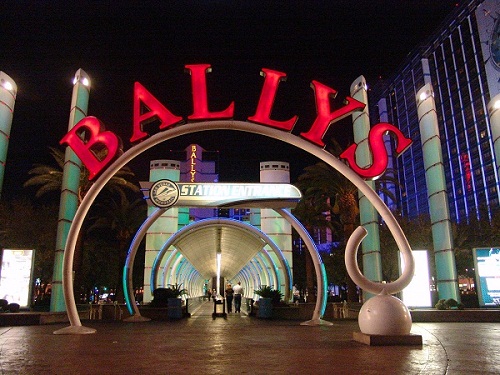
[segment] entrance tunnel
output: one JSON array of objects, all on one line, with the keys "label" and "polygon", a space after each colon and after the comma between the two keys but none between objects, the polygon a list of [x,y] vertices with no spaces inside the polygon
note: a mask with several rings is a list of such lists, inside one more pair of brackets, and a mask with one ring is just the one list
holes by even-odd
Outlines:
[{"label": "entrance tunnel", "polygon": [[292,274],[291,267],[280,249],[270,237],[252,225],[232,219],[220,218],[213,218],[195,222],[185,227],[172,236],[162,247],[157,255],[152,268],[150,290],[171,285],[180,285],[188,291],[186,297],[197,297],[207,295],[207,289],[216,291],[218,296],[224,296],[224,286],[227,282],[233,285],[239,282],[243,285],[243,296],[252,299],[256,298],[255,290],[264,285],[280,290],[283,294],[285,300],[290,300],[291,278]]}]

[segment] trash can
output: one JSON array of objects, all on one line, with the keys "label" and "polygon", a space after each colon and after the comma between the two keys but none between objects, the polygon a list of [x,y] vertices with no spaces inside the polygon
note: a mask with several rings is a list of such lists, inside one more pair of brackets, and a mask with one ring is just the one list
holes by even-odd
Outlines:
[{"label": "trash can", "polygon": [[258,302],[258,306],[257,317],[260,318],[271,318],[272,316],[272,299],[270,298],[260,298]]},{"label": "trash can", "polygon": [[179,298],[168,298],[168,304],[167,315],[169,319],[181,319],[182,317],[182,300]]},{"label": "trash can", "polygon": [[227,315],[225,309],[225,300],[223,299],[216,299],[214,302],[214,311],[212,315],[213,319],[217,318],[215,317],[220,317],[227,318]]}]

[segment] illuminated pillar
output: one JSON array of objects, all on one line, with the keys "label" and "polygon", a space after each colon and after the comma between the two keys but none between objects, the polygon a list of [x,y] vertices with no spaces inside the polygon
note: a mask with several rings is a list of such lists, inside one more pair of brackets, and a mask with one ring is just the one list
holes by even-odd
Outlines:
[{"label": "illuminated pillar", "polygon": [[[382,278],[381,263],[378,213],[370,202],[362,192],[358,190],[360,217],[360,224],[366,229],[368,233],[362,244],[362,255],[363,273],[370,281],[381,282]],[[370,129],[370,124],[368,110],[367,85],[364,77],[360,75],[352,84],[350,90],[350,95],[356,100],[365,104],[365,108],[361,111],[354,112],[352,116],[353,122],[354,142],[358,145],[356,151],[356,162],[360,168],[364,168],[373,164],[372,156],[369,145],[368,137]],[[363,290],[363,298],[365,301],[373,295]],[[369,180],[365,182],[375,191],[375,182]]]},{"label": "illuminated pillar", "polygon": [[14,107],[17,93],[17,85],[8,75],[0,71],[0,197],[2,192],[3,183],[7,153],[13,116]]},{"label": "illuminated pillar", "polygon": [[[52,282],[51,311],[66,311],[62,287],[63,269],[64,251],[69,230],[72,223],[79,204],[78,190],[80,185],[80,175],[82,164],[80,160],[70,147],[66,147],[59,209],[55,256]],[[88,75],[80,68],[76,73],[73,82],[73,88],[68,131],[82,119],[87,116],[88,105],[90,90],[90,81]]]},{"label": "illuminated pillar", "polygon": [[[291,236],[291,225],[281,216],[272,209],[261,209],[261,230],[268,235],[281,250],[290,267],[290,271],[293,275],[292,239]],[[290,183],[289,163],[278,161],[260,162],[260,183]],[[282,283],[285,279],[285,274],[286,270],[280,268],[280,279]],[[275,287],[283,292],[288,286],[283,284]],[[274,252],[270,252],[274,258],[276,264],[280,264]]]},{"label": "illuminated pillar", "polygon": [[[259,208],[252,208],[250,209],[249,220],[249,224],[258,229],[261,230],[261,209]],[[266,273],[264,276],[263,269],[261,269],[260,276],[260,280],[266,280],[266,282],[265,283],[261,283],[261,285],[271,285],[270,282],[271,282],[269,277],[265,278],[265,275],[269,275]],[[254,259],[258,260],[256,259],[262,254],[258,253]],[[260,284],[255,287],[260,287]]]},{"label": "illuminated pillar", "polygon": [[[394,157],[393,153],[394,147],[392,140],[391,135],[387,134],[388,135],[384,135],[384,142],[387,153],[388,161],[385,176],[391,179],[395,179]],[[379,122],[383,122],[390,123],[387,110],[387,102],[385,98],[381,98],[378,103],[379,115]],[[392,197],[385,195],[387,194],[382,193],[383,200],[386,204],[392,211],[396,210],[397,206]],[[394,198],[396,195],[396,188],[394,183],[389,181],[381,182],[385,189],[391,193]]]},{"label": "illuminated pillar", "polygon": [[[143,299],[144,303],[152,301],[152,294],[150,281],[152,268],[155,258],[165,242],[178,230],[178,207],[171,207],[151,225],[146,234],[145,264],[144,273],[144,294]],[[178,183],[180,176],[180,165],[179,161],[169,160],[155,160],[150,162],[150,182],[155,182],[162,179],[167,179]],[[152,214],[156,207],[148,207],[148,216]],[[164,259],[168,259],[172,251],[167,249]]]},{"label": "illuminated pillar", "polygon": [[488,103],[488,111],[490,119],[491,132],[493,141],[495,156],[497,173],[500,177],[500,94],[498,94]]},{"label": "illuminated pillar", "polygon": [[260,208],[251,208],[250,211],[249,219],[249,223],[260,230],[261,228],[261,212]]},{"label": "illuminated pillar", "polygon": [[456,268],[452,242],[451,222],[450,221],[442,154],[441,144],[438,127],[438,123],[432,86],[426,83],[418,92],[416,97],[424,164],[425,171],[432,231],[437,277],[437,291],[440,299],[447,299],[451,298],[460,301]]},{"label": "illuminated pillar", "polygon": [[270,285],[273,276],[270,264],[269,266],[262,252],[259,252],[256,257],[257,262],[261,265],[260,266],[261,280],[265,280],[265,284],[263,285]]},{"label": "illuminated pillar", "polygon": [[[261,230],[261,209],[259,208],[252,208],[250,209],[249,220],[249,224],[258,229]],[[266,278],[265,279],[263,275],[261,275],[261,280],[266,280],[266,283],[261,283],[264,285],[270,285],[270,278]],[[260,253],[256,255],[256,257],[261,256]],[[260,285],[256,286],[259,287]]]}]

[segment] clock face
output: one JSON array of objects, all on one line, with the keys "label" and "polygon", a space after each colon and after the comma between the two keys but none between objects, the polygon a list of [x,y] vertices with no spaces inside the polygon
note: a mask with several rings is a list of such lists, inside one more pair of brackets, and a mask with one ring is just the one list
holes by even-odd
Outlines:
[{"label": "clock face", "polygon": [[490,46],[491,60],[493,64],[496,68],[500,70],[500,18],[498,18],[495,22],[494,28],[490,39]]},{"label": "clock face", "polygon": [[171,207],[175,204],[179,197],[179,190],[177,186],[174,182],[164,179],[166,180],[160,180],[156,182],[151,186],[150,191],[150,199],[153,204],[158,207],[163,208]]}]

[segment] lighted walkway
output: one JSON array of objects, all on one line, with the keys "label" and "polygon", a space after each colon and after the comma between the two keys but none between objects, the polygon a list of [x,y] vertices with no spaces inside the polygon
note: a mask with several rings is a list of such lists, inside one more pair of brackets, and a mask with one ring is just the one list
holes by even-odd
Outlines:
[{"label": "lighted walkway", "polygon": [[355,320],[335,321],[333,326],[302,326],[296,321],[261,320],[242,314],[229,314],[227,319],[220,318],[212,319],[213,305],[207,303],[190,318],[177,321],[134,323],[84,321],[84,325],[96,328],[97,334],[79,336],[53,335],[53,331],[66,325],[55,325],[0,327],[0,374],[225,374],[410,374],[498,374],[500,370],[500,325],[496,323],[414,323],[412,332],[423,336],[423,347],[370,347],[352,340],[352,332],[359,329]]}]

